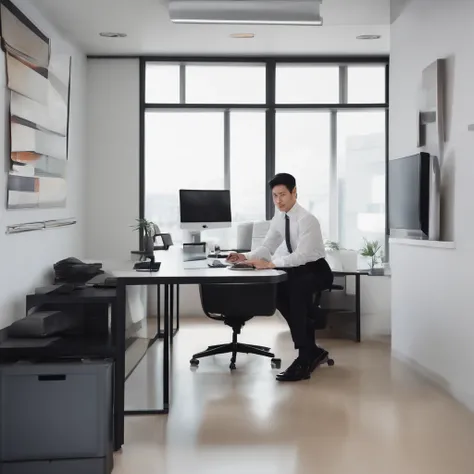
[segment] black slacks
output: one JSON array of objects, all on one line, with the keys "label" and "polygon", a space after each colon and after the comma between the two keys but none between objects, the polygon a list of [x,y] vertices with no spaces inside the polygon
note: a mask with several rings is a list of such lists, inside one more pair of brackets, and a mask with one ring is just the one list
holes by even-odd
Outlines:
[{"label": "black slacks", "polygon": [[283,282],[278,285],[277,303],[277,308],[286,320],[289,326],[294,344],[296,349],[302,349],[314,347],[315,342],[315,334],[314,323],[310,316],[313,309],[313,297],[315,292],[322,291],[330,288],[333,282],[333,274],[326,260],[321,258],[320,260],[298,267],[284,269],[288,275],[287,281]]}]

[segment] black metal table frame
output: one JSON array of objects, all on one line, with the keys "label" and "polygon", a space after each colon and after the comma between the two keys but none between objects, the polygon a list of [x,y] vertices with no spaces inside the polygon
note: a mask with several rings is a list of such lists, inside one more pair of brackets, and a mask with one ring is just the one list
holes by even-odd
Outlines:
[{"label": "black metal table frame", "polygon": [[354,272],[334,271],[333,274],[336,277],[345,277],[345,285],[347,285],[347,276],[354,276],[356,280],[355,299],[355,305],[356,327],[356,342],[361,342],[361,276],[365,275],[369,275],[368,271],[358,271]]},{"label": "black metal table frame", "polygon": [[[114,375],[115,379],[114,402],[114,449],[119,450],[124,443],[124,415],[151,415],[168,414],[170,407],[170,354],[171,342],[170,331],[173,308],[171,304],[174,300],[174,285],[185,284],[203,284],[203,279],[199,277],[159,277],[142,275],[138,277],[117,277],[117,286],[116,317],[112,325],[113,336],[117,353]],[[135,286],[157,286],[157,294],[160,294],[160,287],[164,286],[164,295],[163,360],[163,409],[125,411],[125,337],[126,305],[126,287]],[[262,277],[252,278],[245,278],[246,283],[271,283],[276,284],[287,279],[286,274],[267,279]],[[206,278],[205,283],[222,283],[222,278],[218,277],[214,278]],[[236,278],[226,278],[227,283],[237,283],[241,280],[236,274]],[[158,307],[161,302],[158,298]],[[159,326],[157,332],[161,332]],[[158,312],[158,317],[162,313]]]},{"label": "black metal table frame", "polygon": [[170,366],[169,362],[170,354],[170,314],[173,309],[174,289],[174,285],[164,284],[155,280],[154,283],[156,285],[158,298],[157,306],[158,314],[157,313],[158,324],[160,324],[161,314],[161,287],[164,286],[164,325],[162,333],[159,325],[157,329],[157,334],[153,339],[149,347],[158,339],[163,339],[163,408],[150,410],[125,410],[125,343],[126,297],[126,287],[132,285],[144,285],[143,280],[139,279],[134,280],[132,279],[125,282],[118,280],[117,287],[117,296],[116,313],[117,317],[114,325],[115,341],[117,349],[117,355],[115,369],[115,376],[116,380],[115,387],[114,410],[114,446],[115,450],[120,449],[124,442],[124,416],[141,415],[150,415],[165,414],[169,413],[169,374]]},{"label": "black metal table frame", "polygon": [[[180,326],[179,303],[180,305],[180,284],[171,285],[169,298],[170,298],[171,315],[170,324],[171,344],[173,343],[173,339],[179,330]],[[158,285],[157,290],[157,332],[155,336],[152,340],[151,345],[159,339],[164,339],[164,332],[161,326],[161,285]],[[176,299],[174,299],[174,286],[176,286]],[[174,316],[176,314],[176,324],[174,327]],[[173,313],[176,301],[176,313]]]}]

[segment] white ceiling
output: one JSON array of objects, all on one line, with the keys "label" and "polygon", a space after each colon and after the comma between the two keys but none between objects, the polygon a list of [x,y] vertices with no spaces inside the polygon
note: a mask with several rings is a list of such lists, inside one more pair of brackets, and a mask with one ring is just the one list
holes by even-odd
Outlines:
[{"label": "white ceiling", "polygon": [[[321,27],[210,25],[175,25],[170,22],[167,7],[167,0],[17,0],[16,4],[31,3],[73,42],[90,55],[152,54],[173,55],[189,54],[194,55],[266,55],[389,54],[390,9],[390,0],[323,0],[321,11],[325,25]],[[98,35],[101,31],[124,32],[129,36],[123,39],[102,38]],[[361,34],[381,34],[382,39],[374,41],[363,41],[354,39]],[[254,39],[232,39],[228,35],[242,32],[256,33]]]}]

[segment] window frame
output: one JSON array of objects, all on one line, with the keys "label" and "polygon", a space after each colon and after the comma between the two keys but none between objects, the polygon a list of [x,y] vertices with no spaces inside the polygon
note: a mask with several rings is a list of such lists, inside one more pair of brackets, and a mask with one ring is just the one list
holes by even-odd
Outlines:
[{"label": "window frame", "polygon": [[[276,112],[280,110],[327,110],[330,114],[331,151],[330,156],[330,226],[329,233],[331,240],[337,241],[339,237],[339,212],[337,202],[338,193],[337,182],[337,144],[338,140],[337,115],[339,111],[356,110],[364,111],[373,110],[385,110],[385,248],[384,257],[388,262],[389,256],[388,238],[389,234],[388,182],[389,136],[389,56],[369,56],[271,57],[231,57],[139,56],[140,109],[139,128],[140,132],[139,153],[139,218],[145,218],[145,115],[148,110],[193,110],[197,109],[223,111],[227,117],[225,121],[224,138],[226,142],[224,156],[225,188],[230,190],[230,159],[228,137],[230,137],[230,122],[228,118],[231,110],[263,110],[266,115],[266,128],[265,179],[261,186],[265,186],[266,205],[265,213],[267,221],[273,217],[274,209],[271,193],[267,184],[275,172],[275,150]],[[266,66],[266,101],[261,104],[247,103],[227,104],[220,103],[190,104],[185,103],[186,79],[186,64],[213,64],[240,65],[252,63]],[[276,93],[276,64],[289,65],[339,65],[339,103],[291,103],[279,104],[275,103]],[[385,103],[348,103],[348,66],[375,66],[377,65],[385,67]],[[180,64],[180,102],[175,104],[165,103],[146,103],[146,68],[148,63]],[[143,239],[139,239],[140,247]]]}]

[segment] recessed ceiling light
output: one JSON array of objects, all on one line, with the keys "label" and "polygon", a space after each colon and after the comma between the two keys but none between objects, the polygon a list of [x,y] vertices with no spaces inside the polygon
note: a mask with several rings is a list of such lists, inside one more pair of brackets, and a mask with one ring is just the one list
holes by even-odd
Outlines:
[{"label": "recessed ceiling light", "polygon": [[360,35],[356,37],[356,39],[361,40],[377,40],[381,38],[381,35]]},{"label": "recessed ceiling light", "polygon": [[123,33],[113,32],[102,32],[98,34],[100,35],[100,36],[108,38],[123,38],[127,37],[127,34]]},{"label": "recessed ceiling light", "polygon": [[253,33],[234,33],[230,35],[231,38],[240,39],[250,39],[255,37],[255,34]]}]

